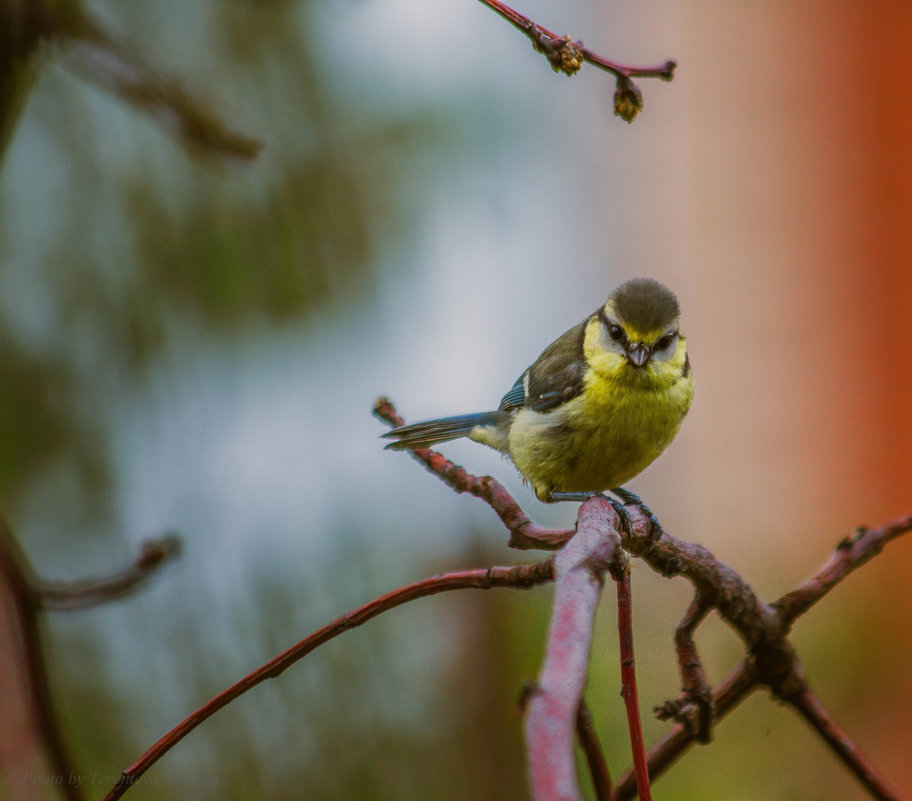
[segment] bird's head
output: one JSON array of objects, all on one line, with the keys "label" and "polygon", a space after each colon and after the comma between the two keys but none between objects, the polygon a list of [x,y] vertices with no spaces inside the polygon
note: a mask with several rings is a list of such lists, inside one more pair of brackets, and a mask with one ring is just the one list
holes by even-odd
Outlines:
[{"label": "bird's head", "polygon": [[626,373],[646,372],[653,374],[663,367],[672,367],[677,361],[681,361],[680,369],[686,356],[683,339],[679,333],[679,304],[674,294],[663,285],[652,279],[638,278],[627,281],[615,290],[604,305],[590,319],[586,328],[584,345],[587,358],[595,372],[615,375],[622,370]]}]

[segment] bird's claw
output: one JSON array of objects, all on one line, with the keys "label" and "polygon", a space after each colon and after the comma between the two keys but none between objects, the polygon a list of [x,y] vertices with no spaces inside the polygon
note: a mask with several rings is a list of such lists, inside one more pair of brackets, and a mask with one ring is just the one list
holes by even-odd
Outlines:
[{"label": "bird's claw", "polygon": [[[629,506],[636,507],[643,516],[648,520],[649,526],[649,531],[646,546],[640,555],[644,555],[650,551],[664,534],[664,531],[659,521],[655,515],[643,502],[638,495],[622,487],[617,487],[610,490],[614,495],[620,498],[625,506]],[[632,524],[629,530],[632,533]],[[626,519],[630,521],[629,514]]]},{"label": "bird's claw", "polygon": [[[622,502],[601,492],[569,492],[555,491],[548,494],[546,502],[558,502],[562,501],[583,502],[597,496],[606,500],[612,507],[618,515],[621,521],[621,525],[629,537],[633,530],[633,523],[629,513]],[[620,494],[615,490],[611,490],[614,494]],[[634,499],[637,497],[631,494]]]},{"label": "bird's claw", "polygon": [[628,537],[632,534],[633,528],[633,521],[623,503],[613,498],[602,493],[600,496],[607,500],[619,517],[623,528],[624,528]]}]

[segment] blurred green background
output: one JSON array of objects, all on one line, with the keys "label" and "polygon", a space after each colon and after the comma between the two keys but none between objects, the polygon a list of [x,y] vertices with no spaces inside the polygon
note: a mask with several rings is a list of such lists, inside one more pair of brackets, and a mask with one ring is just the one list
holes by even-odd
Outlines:
[{"label": "blurred green background", "polygon": [[[865,147],[848,136],[821,158],[814,110],[840,108],[823,75],[800,71],[810,52],[838,50],[852,26],[814,29],[811,13],[789,16],[784,6],[724,12],[722,4],[585,3],[565,8],[534,0],[520,10],[615,60],[651,64],[675,56],[682,64],[674,83],[642,82],[646,109],[631,127],[611,116],[612,79],[590,68],[572,80],[555,75],[520,35],[476,2],[403,0],[146,2],[97,0],[91,10],[237,128],[262,140],[265,150],[251,165],[199,157],[149,118],[71,72],[50,47],[3,158],[0,186],[0,493],[4,512],[38,573],[51,580],[106,574],[130,561],[142,539],[173,529],[184,538],[184,555],[141,593],[101,608],[48,618],[54,697],[89,799],[171,726],[230,683],[327,621],[399,584],[445,570],[517,561],[490,509],[456,495],[401,455],[383,452],[370,410],[376,396],[389,393],[407,420],[490,408],[544,344],[596,307],[617,283],[636,274],[654,274],[680,295],[698,382],[696,405],[677,443],[635,486],[674,533],[706,544],[770,598],[795,586],[858,522],[880,523],[908,508],[908,433],[853,440],[850,431],[889,425],[865,410],[898,387],[865,390],[865,352],[841,352],[838,383],[817,350],[827,321],[844,313],[850,291],[864,329],[878,324],[856,271],[832,267],[839,221],[822,222],[835,185],[830,163]],[[457,593],[418,602],[341,637],[214,717],[155,766],[130,798],[502,799],[527,797],[517,692],[539,669],[551,594],[545,590]],[[897,574],[875,561],[800,623],[794,638],[823,701],[902,790],[912,787],[900,740],[910,637],[895,633]],[[861,799],[862,791],[792,712],[757,694],[719,727],[716,744],[689,754],[655,788],[660,799]],[[671,632],[689,601],[688,587],[634,568],[634,597],[642,704],[645,710],[678,693]],[[619,692],[613,601],[609,592],[599,618],[588,696],[615,775],[630,762]],[[569,526],[576,509],[541,507],[497,454],[456,442],[445,452],[472,471],[497,475],[539,523]],[[713,680],[722,679],[741,656],[736,638],[712,619],[697,636]],[[886,200],[856,194],[845,216],[879,215]],[[778,103],[781,88],[763,69],[784,71],[803,106]],[[742,63],[747,51],[777,53],[779,65]],[[647,718],[650,742],[667,727]]]}]

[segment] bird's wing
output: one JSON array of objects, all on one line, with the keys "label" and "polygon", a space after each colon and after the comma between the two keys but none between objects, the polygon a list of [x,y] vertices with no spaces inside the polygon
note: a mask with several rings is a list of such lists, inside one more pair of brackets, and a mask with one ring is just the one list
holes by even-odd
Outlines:
[{"label": "bird's wing", "polygon": [[500,405],[500,410],[509,411],[523,407],[539,412],[548,412],[582,392],[586,366],[583,350],[583,338],[587,319],[565,333],[546,348],[533,365],[526,370],[504,396]]}]

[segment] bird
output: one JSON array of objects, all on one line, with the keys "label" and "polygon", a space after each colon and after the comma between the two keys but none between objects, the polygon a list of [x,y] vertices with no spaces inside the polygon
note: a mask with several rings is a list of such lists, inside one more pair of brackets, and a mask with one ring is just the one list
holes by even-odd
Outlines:
[{"label": "bird", "polygon": [[633,278],[618,286],[601,307],[553,341],[523,373],[503,397],[497,410],[437,419],[398,427],[381,436],[394,440],[385,447],[395,450],[428,448],[436,444],[465,437],[506,454],[540,501],[582,500],[609,490],[627,502],[639,504],[657,524],[636,495],[622,486],[646,469],[674,439],[691,405],[694,392],[694,379],[685,339],[679,329],[680,307],[675,294],[652,278]]}]

